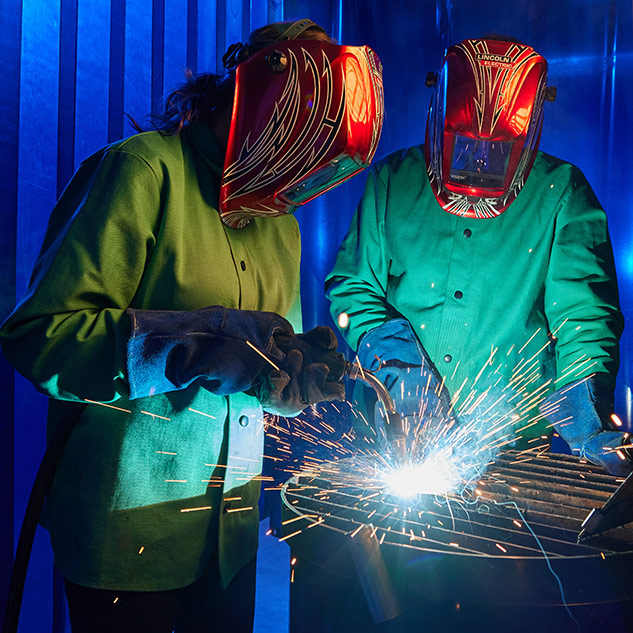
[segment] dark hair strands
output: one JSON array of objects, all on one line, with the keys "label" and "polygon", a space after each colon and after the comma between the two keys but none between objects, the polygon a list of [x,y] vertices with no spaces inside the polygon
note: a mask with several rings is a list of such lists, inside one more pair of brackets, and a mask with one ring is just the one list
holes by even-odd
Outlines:
[{"label": "dark hair strands", "polygon": [[[182,131],[184,127],[201,120],[209,120],[217,110],[221,110],[232,102],[235,82],[235,74],[232,70],[224,75],[205,73],[196,76],[191,69],[185,69],[185,82],[179,86],[164,99],[161,112],[150,114],[147,118],[150,124],[149,129],[153,129],[167,135],[176,134]],[[128,115],[135,130],[139,132],[147,131],[138,122]]]},{"label": "dark hair strands", "polygon": [[[126,113],[134,129],[139,133],[153,129],[165,135],[179,134],[185,127],[199,121],[210,121],[216,112],[223,110],[232,104],[235,85],[235,68],[230,68],[224,75],[204,73],[196,76],[191,69],[185,69],[185,82],[179,86],[164,99],[161,111],[148,115],[149,127],[145,128],[130,115]],[[260,27],[251,33],[247,49],[249,57],[266,47],[280,40],[280,36],[294,21],[290,20]],[[309,39],[332,43],[331,39],[325,30],[317,24],[304,30],[297,39]],[[234,49],[237,45],[233,44],[228,50]]]}]

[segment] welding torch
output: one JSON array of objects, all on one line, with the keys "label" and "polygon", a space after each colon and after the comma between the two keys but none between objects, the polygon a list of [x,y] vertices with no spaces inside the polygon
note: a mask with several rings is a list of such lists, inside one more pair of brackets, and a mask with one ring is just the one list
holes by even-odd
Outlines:
[{"label": "welding torch", "polygon": [[374,390],[383,408],[385,416],[385,424],[378,420],[376,422],[376,431],[383,434],[383,438],[391,452],[403,457],[406,449],[406,445],[402,419],[396,409],[394,401],[384,384],[375,376],[373,372],[362,367],[358,362],[352,363],[346,359],[344,355],[334,349],[326,349],[312,344],[299,338],[280,334],[275,334],[275,341],[281,350],[292,348],[297,349],[302,353],[306,362],[311,363],[324,363],[329,369],[327,381],[338,382],[347,377],[353,380],[359,380]]},{"label": "welding torch", "polygon": [[386,425],[382,426],[378,422],[377,426],[381,426],[385,436],[388,445],[393,452],[402,458],[406,451],[406,439],[403,426],[403,421],[396,409],[394,401],[383,383],[370,371],[361,367],[359,363],[350,363],[348,360],[345,369],[345,375],[354,380],[359,380],[374,390],[384,410]]}]

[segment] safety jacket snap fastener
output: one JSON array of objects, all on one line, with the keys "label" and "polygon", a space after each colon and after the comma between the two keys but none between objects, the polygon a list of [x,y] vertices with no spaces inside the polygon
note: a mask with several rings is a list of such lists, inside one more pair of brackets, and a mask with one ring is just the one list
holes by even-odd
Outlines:
[{"label": "safety jacket snap fastener", "polygon": [[463,297],[463,293],[459,290],[454,293],[455,298],[460,299]]},{"label": "safety jacket snap fastener", "polygon": [[239,417],[238,422],[240,426],[244,427],[248,426],[249,422],[249,420],[248,416],[244,415],[243,415]]},{"label": "safety jacket snap fastener", "polygon": [[463,233],[464,237],[468,238],[471,237],[472,233],[473,232],[469,229],[465,229]]},{"label": "safety jacket snap fastener", "polygon": [[452,360],[452,356],[450,354],[446,354],[444,357],[444,360],[446,363],[450,363]]}]

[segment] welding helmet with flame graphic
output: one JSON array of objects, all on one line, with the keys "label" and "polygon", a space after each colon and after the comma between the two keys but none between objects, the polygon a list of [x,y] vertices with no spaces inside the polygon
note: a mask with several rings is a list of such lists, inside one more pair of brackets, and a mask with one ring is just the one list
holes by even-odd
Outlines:
[{"label": "welding helmet with flame graphic", "polygon": [[220,195],[220,215],[224,223],[233,228],[242,228],[255,216],[273,217],[294,212],[296,208],[346,180],[369,165],[375,153],[382,128],[383,106],[382,66],[376,54],[368,47],[342,46],[316,40],[303,39],[274,43],[237,65],[234,102]]},{"label": "welding helmet with flame graphic", "polygon": [[555,88],[547,88],[547,61],[530,47],[519,43],[490,39],[471,39],[448,48],[439,75],[427,77],[427,85],[435,85],[427,122],[425,149],[426,164],[432,189],[441,207],[450,213],[471,218],[490,218],[498,216],[512,203],[524,185],[535,159],[542,128],[544,100],[554,100]]}]

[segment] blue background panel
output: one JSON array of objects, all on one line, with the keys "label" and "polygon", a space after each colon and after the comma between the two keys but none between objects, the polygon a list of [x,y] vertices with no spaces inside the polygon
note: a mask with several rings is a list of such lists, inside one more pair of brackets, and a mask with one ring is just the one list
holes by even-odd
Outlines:
[{"label": "blue background panel", "polygon": [[[631,375],[633,340],[630,323],[633,306],[633,193],[629,184],[633,104],[633,25],[631,0],[511,0],[503,3],[491,0],[288,0],[80,0],[4,0],[0,5],[0,65],[3,75],[0,108],[3,124],[0,140],[2,212],[0,216],[0,320],[6,316],[26,287],[52,205],[80,161],[102,146],[133,132],[125,113],[141,121],[182,79],[186,66],[197,72],[217,72],[226,47],[235,41],[246,41],[249,31],[268,22],[291,17],[310,17],[324,26],[342,43],[371,45],[383,61],[387,115],[378,155],[423,141],[430,90],[423,84],[427,72],[438,68],[445,46],[465,38],[492,32],[518,37],[533,46],[550,61],[550,83],[559,89],[556,103],[547,104],[541,148],[578,165],[586,174],[608,214],[627,326],[622,342],[622,364],[618,382],[616,410],[630,427],[632,418]],[[44,448],[45,400],[0,358],[0,397],[5,415],[0,423],[1,505],[5,509],[0,547],[0,590],[5,591],[13,549],[31,484]],[[362,174],[315,201],[297,213],[303,234],[302,289],[305,327],[332,323],[321,287],[350,221],[365,180]],[[52,573],[52,557],[45,532],[37,537],[30,570],[20,631],[65,631],[64,604]]]},{"label": "blue background panel", "polygon": [[[76,82],[75,127],[78,131],[74,140],[74,165],[75,171],[81,161],[108,143],[109,68],[110,64],[110,34],[111,8],[108,3],[96,3],[90,0],[79,0],[77,7],[77,27]],[[99,42],[99,46],[95,46],[95,42]]]}]

